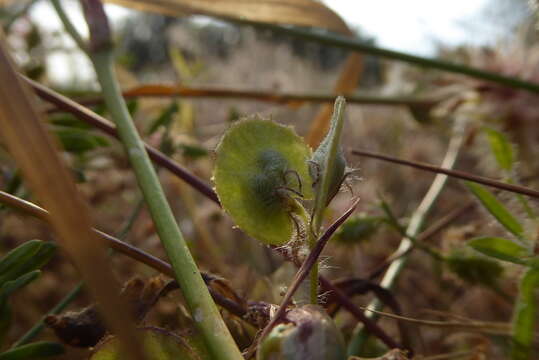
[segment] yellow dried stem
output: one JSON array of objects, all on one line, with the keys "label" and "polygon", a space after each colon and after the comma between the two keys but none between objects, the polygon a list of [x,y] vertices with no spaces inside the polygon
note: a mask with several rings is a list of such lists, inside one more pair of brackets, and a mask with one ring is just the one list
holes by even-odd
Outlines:
[{"label": "yellow dried stem", "polygon": [[135,330],[123,303],[118,296],[119,288],[111,275],[112,271],[105,258],[105,248],[103,243],[91,230],[91,219],[89,209],[79,194],[69,172],[62,163],[57,153],[55,143],[46,130],[38,112],[32,95],[27,86],[21,82],[6,48],[4,35],[0,31],[0,97],[0,126],[2,139],[20,168],[29,186],[40,201],[50,212],[50,221],[57,233],[61,244],[78,268],[89,289],[99,304],[103,316],[112,331],[117,333],[128,351],[129,358],[138,360],[143,358]]}]

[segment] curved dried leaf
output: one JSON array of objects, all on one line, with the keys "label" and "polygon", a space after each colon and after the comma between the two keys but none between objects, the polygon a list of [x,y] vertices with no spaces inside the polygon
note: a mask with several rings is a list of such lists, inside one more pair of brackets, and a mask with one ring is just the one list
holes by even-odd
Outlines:
[{"label": "curved dried leaf", "polygon": [[[339,78],[334,88],[334,93],[340,95],[344,95],[352,93],[356,89],[362,73],[363,69],[362,55],[353,52],[348,58],[342,70]],[[321,109],[313,121],[307,136],[306,135],[306,140],[309,145],[314,148],[321,142],[328,129],[333,109],[330,104],[325,104]]]},{"label": "curved dried leaf", "polygon": [[337,14],[321,3],[310,0],[254,0],[250,1],[240,0],[151,0],[105,0],[109,2],[143,11],[155,12],[171,16],[183,16],[187,14],[197,14],[233,20],[275,24],[281,24],[321,28],[342,33],[348,34],[349,30],[345,23]]},{"label": "curved dried leaf", "polygon": [[116,297],[118,287],[112,277],[109,264],[105,258],[104,243],[98,239],[92,231],[92,221],[89,209],[76,187],[71,175],[57,152],[57,144],[45,128],[45,122],[40,120],[42,113],[38,110],[34,95],[18,75],[7,49],[5,37],[0,29],[0,82],[10,86],[0,86],[0,136],[21,170],[27,185],[44,206],[49,210],[49,219],[57,234],[61,244],[77,266],[92,293],[101,306],[102,313],[111,326],[111,330],[117,331],[133,351],[132,359],[141,359],[136,350],[138,346],[133,328],[129,326],[130,320],[125,305]]}]

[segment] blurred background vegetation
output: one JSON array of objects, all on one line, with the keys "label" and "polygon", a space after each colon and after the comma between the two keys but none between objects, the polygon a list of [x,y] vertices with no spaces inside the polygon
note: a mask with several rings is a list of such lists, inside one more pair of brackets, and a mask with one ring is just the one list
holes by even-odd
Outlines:
[{"label": "blurred background vegetation", "polygon": [[[487,126],[506,134],[516,155],[510,178],[529,187],[538,188],[539,129],[536,123],[539,113],[536,95],[460,76],[364,55],[360,80],[353,95],[429,99],[429,107],[348,104],[344,148],[363,148],[417,161],[441,164],[456,118],[466,118],[468,133],[456,168],[496,179],[507,179],[507,174],[499,167],[483,128]],[[127,90],[147,84],[181,85],[192,88],[211,87],[250,91],[331,94],[349,52],[243,25],[238,25],[202,17],[174,17],[124,10],[109,4],[117,46],[117,66],[122,87]],[[539,51],[533,5],[523,0],[488,0],[459,24],[464,35],[453,36],[427,26],[411,26],[433,41],[399,48],[399,44],[362,26],[360,9],[348,4],[350,12],[341,14],[350,24],[360,41],[427,55],[539,83]],[[148,141],[209,182],[213,165],[212,152],[224,130],[241,116],[257,113],[294,126],[300,135],[306,135],[321,105],[305,102],[280,104],[242,99],[170,97],[130,97],[129,105],[139,130]],[[229,279],[231,286],[248,299],[278,303],[283,287],[287,286],[295,269],[267,249],[232,228],[233,224],[215,205],[166,172],[160,173],[174,210],[201,268]],[[382,198],[405,226],[433,180],[433,175],[379,161],[348,156],[349,165],[360,170],[359,175],[351,184],[354,194],[360,196],[360,228],[352,227],[328,246],[323,272],[333,279],[367,277],[398,245],[401,237],[397,230],[376,220],[386,215],[380,205]],[[98,96],[98,87],[91,67],[63,32],[46,0],[15,2],[0,9],[0,20],[17,63],[27,76],[89,105],[99,114],[108,115]],[[519,267],[504,264],[493,280],[470,278],[457,266],[445,266],[423,252],[415,251],[394,292],[404,312],[409,317],[424,318],[429,310],[485,321],[510,321]],[[140,193],[119,144],[72,117],[43,104],[44,111],[50,112],[49,125],[63,143],[66,158],[93,210],[98,228],[116,234],[140,202]],[[61,256],[55,256],[37,282],[17,293],[13,302],[14,321],[8,343],[18,338],[79,282],[75,269]],[[436,354],[481,346],[488,359],[507,358],[507,338],[427,327],[421,330],[418,342],[421,354]],[[466,240],[476,236],[506,234],[485,211],[474,208],[429,241],[443,254],[462,254]],[[42,223],[5,208],[0,208],[0,249],[3,254],[28,239],[52,240],[51,230]],[[164,256],[147,211],[142,209],[126,238],[134,245],[159,256]],[[186,316],[175,292],[158,302],[149,323],[180,330]],[[450,181],[428,218],[427,226],[472,198],[458,181]],[[8,154],[0,146],[0,189],[33,201]],[[118,278],[126,280],[135,275],[145,278],[155,273],[123,256],[112,257]],[[499,197],[520,219],[528,218],[515,195],[501,192]],[[335,200],[328,218],[337,217],[347,206],[351,194],[344,190]],[[342,311],[337,316],[338,325],[349,339],[356,320]],[[401,25],[386,20],[395,16],[390,5],[375,21],[390,29]],[[76,2],[66,1],[67,8],[84,29]],[[529,237],[537,237],[537,222],[532,219],[524,220]],[[420,12],[421,2],[407,1],[411,14],[398,14],[405,21],[415,11]],[[240,341],[249,338],[238,322],[231,318]],[[81,295],[72,306],[73,310],[88,305],[89,298]],[[393,319],[380,320],[392,335],[397,333]],[[85,352],[70,348],[64,359],[77,359]],[[372,294],[353,298],[362,305],[368,304]],[[53,332],[48,329],[42,337],[54,340]]]}]

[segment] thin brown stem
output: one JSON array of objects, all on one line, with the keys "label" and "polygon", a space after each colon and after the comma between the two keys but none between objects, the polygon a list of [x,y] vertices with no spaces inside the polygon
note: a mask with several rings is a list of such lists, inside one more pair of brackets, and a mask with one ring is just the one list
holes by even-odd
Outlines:
[{"label": "thin brown stem", "polygon": [[431,172],[448,175],[449,176],[478,183],[499,189],[521,194],[535,198],[539,198],[539,191],[518,185],[510,184],[484,177],[457,170],[446,169],[425,163],[407,160],[402,159],[378,153],[362,150],[355,149],[351,151],[351,153],[358,156],[362,156],[377,159],[394,163],[413,167],[419,169]]},{"label": "thin brown stem", "polygon": [[[92,229],[98,236],[106,242],[107,246],[119,252],[152,268],[159,272],[171,277],[175,277],[170,264],[148,253],[97,229]],[[48,211],[28,201],[23,200],[0,190],[0,203],[3,203],[15,209],[23,211],[48,223],[50,221]],[[211,294],[216,303],[226,309],[231,313],[237,316],[241,317],[246,314],[246,309],[237,303],[225,297],[209,288]],[[209,275],[202,273],[203,279],[207,282],[212,279]]]},{"label": "thin brown stem", "polygon": [[[88,109],[62,95],[57,93],[38,83],[21,75],[21,76],[34,90],[39,97],[46,101],[54,104],[65,111],[71,113],[80,119],[90,124],[111,136],[118,138],[119,137],[115,127],[112,123]],[[188,170],[177,163],[158,150],[146,144],[145,148],[152,160],[159,165],[167,169],[190,185],[202,194],[214,202],[219,203],[217,196],[210,186],[194,175]]]},{"label": "thin brown stem", "polygon": [[[282,104],[299,104],[303,102],[316,103],[333,103],[335,100],[335,94],[297,93],[280,93],[256,90],[243,90],[226,88],[208,87],[188,87],[179,85],[175,86],[156,84],[147,84],[123,92],[123,98],[156,97],[162,98],[164,97],[201,98],[228,99],[243,99]],[[347,97],[347,102],[351,104],[395,106],[402,106],[423,107],[428,108],[437,103],[436,99],[432,99],[402,96],[389,97],[377,96],[358,96],[351,95]],[[100,104],[104,101],[101,96],[92,97],[79,99],[77,102],[82,105],[89,106]],[[59,107],[48,110],[51,112],[58,111]]]},{"label": "thin brown stem", "polygon": [[[292,297],[299,287],[302,282],[308,275],[312,267],[316,262],[321,253],[331,236],[337,229],[354,211],[360,199],[356,199],[350,208],[333,223],[328,228],[316,243],[309,255],[299,269],[281,302],[279,309],[261,333],[260,340],[267,336],[273,327],[281,320],[285,313],[287,307],[290,303]],[[391,348],[399,347],[399,345],[392,339],[383,333],[381,339],[385,344]],[[341,294],[342,298],[346,298],[345,302],[349,302],[345,295]],[[340,290],[335,288],[337,294],[339,294]],[[323,280],[322,281],[327,284],[327,282]]]}]

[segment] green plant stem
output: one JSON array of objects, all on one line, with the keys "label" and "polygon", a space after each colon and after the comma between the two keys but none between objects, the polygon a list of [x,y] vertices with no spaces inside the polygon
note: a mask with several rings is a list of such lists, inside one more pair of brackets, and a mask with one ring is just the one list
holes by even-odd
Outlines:
[{"label": "green plant stem", "polygon": [[413,243],[413,247],[421,250],[428,254],[438,261],[443,261],[444,257],[441,253],[433,248],[427,244],[420,241],[417,237],[406,232],[406,228],[402,225],[400,223],[387,203],[382,199],[382,207],[387,217],[384,221],[391,227],[395,229],[403,238],[407,238]]},{"label": "green plant stem", "polygon": [[[309,274],[309,278],[308,285],[309,283],[310,303],[313,304],[318,304],[318,287],[319,269],[318,262],[314,263]],[[313,233],[309,231],[310,234],[308,243],[310,251],[314,251],[313,250],[317,243],[316,238]]]},{"label": "green plant stem", "polygon": [[[336,98],[330,128],[326,136],[313,155],[312,159],[321,171],[320,178],[316,187],[316,196],[314,202],[314,207],[309,231],[309,237],[308,244],[312,252],[315,247],[317,242],[317,237],[322,226],[324,212],[331,198],[339,190],[331,187],[340,187],[345,175],[345,165],[339,166],[340,144],[341,135],[344,123],[344,111],[346,103],[344,97],[340,96]],[[318,262],[317,261],[311,269],[310,278],[310,301],[313,305],[318,303]],[[344,164],[344,157],[342,161]]]},{"label": "green plant stem", "polygon": [[85,52],[87,52],[87,45],[76,29],[74,25],[70,20],[63,8],[59,0],[51,0],[51,2],[65,29],[69,34],[75,42],[79,48]]},{"label": "green plant stem", "polygon": [[103,93],[107,107],[117,127],[120,137],[125,148],[160,238],[174,270],[175,276],[197,327],[203,336],[208,349],[215,359],[243,359],[220,315],[218,310],[209,293],[172,213],[160,184],[159,180],[137,131],[132,121],[118,85],[113,67],[113,57],[111,51],[102,51],[91,55],[91,59],[94,65]]},{"label": "green plant stem", "polygon": [[[413,214],[405,233],[395,254],[407,253],[415,244],[408,236],[416,237],[420,231],[424,222],[425,218],[443,189],[448,177],[447,175],[442,174],[438,174],[435,178],[423,200]],[[454,134],[449,144],[447,152],[442,163],[442,168],[449,168],[453,167],[455,163],[464,138],[462,119],[456,119]],[[408,255],[397,257],[388,268],[380,284],[383,288],[391,289],[394,285],[399,275],[404,268],[408,259]],[[349,356],[361,354],[360,353],[369,335],[361,326],[356,327],[348,349]],[[383,304],[376,299],[366,307],[378,311],[382,309]],[[371,319],[375,320],[380,316],[376,313],[372,312],[366,312],[365,315]]]},{"label": "green plant stem", "polygon": [[31,8],[36,4],[38,0],[32,0],[23,5],[21,9],[10,16],[8,18],[5,22],[3,26],[4,27],[4,31],[7,33],[10,28],[16,20],[20,18],[22,16],[28,13]]},{"label": "green plant stem", "polygon": [[419,66],[460,74],[502,85],[507,87],[526,90],[533,93],[539,93],[539,84],[470,67],[441,60],[422,57],[378,47],[370,45],[358,39],[332,33],[311,30],[297,27],[293,27],[249,21],[227,18],[226,20],[250,25],[270,30],[274,32],[296,37],[304,40],[313,41],[323,44],[362,53],[373,55],[404,62]]},{"label": "green plant stem", "polygon": [[[104,33],[94,34],[89,35],[96,35],[94,46],[95,52],[88,53],[93,64],[101,87],[107,108],[116,126],[121,141],[125,149],[160,239],[164,247],[174,272],[176,280],[180,287],[195,324],[203,337],[208,350],[216,360],[239,360],[243,358],[220,314],[206,286],[171,210],[150,159],[143,143],[132,120],[116,79],[112,49],[104,43],[109,40],[102,37],[109,36]],[[52,0],[67,31],[82,49],[88,52],[84,43],[62,8],[58,0]],[[103,13],[94,13],[89,16],[107,16]],[[100,23],[105,24],[106,19],[99,18]]]}]

